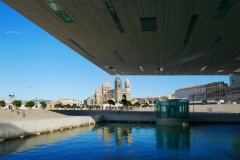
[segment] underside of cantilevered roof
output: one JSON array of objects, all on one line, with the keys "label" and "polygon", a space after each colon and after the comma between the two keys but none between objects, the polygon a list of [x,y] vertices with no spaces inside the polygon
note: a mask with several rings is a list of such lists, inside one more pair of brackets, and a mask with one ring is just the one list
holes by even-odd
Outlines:
[{"label": "underside of cantilevered roof", "polygon": [[4,2],[67,46],[111,75],[119,74],[120,75],[219,75],[240,74],[240,0],[1,0]]}]

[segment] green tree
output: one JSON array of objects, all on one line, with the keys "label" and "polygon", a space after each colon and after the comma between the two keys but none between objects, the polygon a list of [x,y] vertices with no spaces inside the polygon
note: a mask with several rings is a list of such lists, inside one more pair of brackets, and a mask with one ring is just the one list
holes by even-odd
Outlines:
[{"label": "green tree", "polygon": [[204,104],[207,104],[207,100],[202,100],[203,105]]},{"label": "green tree", "polygon": [[6,104],[4,100],[1,100],[0,102],[0,106],[3,107],[5,107]]},{"label": "green tree", "polygon": [[112,100],[108,100],[108,103],[111,107],[111,105],[115,105],[115,102]]},{"label": "green tree", "polygon": [[144,106],[145,107],[149,106],[149,104],[147,103],[145,103]]},{"label": "green tree", "polygon": [[60,104],[56,104],[55,103],[54,108],[63,108],[62,103],[58,103]]},{"label": "green tree", "polygon": [[127,100],[126,99],[122,99],[121,102],[122,105],[123,103],[123,106],[127,106]]},{"label": "green tree", "polygon": [[18,107],[21,107],[22,103],[22,101],[20,100],[15,100],[11,103],[14,105]]},{"label": "green tree", "polygon": [[98,109],[100,109],[100,106],[98,105],[95,107]]},{"label": "green tree", "polygon": [[36,102],[30,101],[26,103],[25,106],[26,107],[30,107],[31,108],[36,104],[34,103]]},{"label": "green tree", "polygon": [[140,106],[142,105],[138,102],[135,102],[134,105],[135,106],[139,107]]},{"label": "green tree", "polygon": [[65,105],[65,108],[69,108],[68,109],[72,107],[70,106],[72,105],[69,104]]},{"label": "green tree", "polygon": [[41,104],[41,108],[45,109],[47,106],[46,102],[42,101],[39,103]]},{"label": "green tree", "polygon": [[77,104],[73,104],[73,108],[77,108]]},{"label": "green tree", "polygon": [[134,105],[130,102],[132,101],[127,101],[127,106],[133,107],[132,106]]},{"label": "green tree", "polygon": [[133,106],[134,105],[130,102],[132,101],[127,101],[127,105],[129,106]]}]

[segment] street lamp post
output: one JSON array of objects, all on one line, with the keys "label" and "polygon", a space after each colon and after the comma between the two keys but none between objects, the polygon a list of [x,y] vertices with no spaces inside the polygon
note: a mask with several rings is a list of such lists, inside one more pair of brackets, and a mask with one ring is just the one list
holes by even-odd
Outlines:
[{"label": "street lamp post", "polygon": [[[31,87],[28,87],[29,91],[29,94],[30,92]],[[30,98],[31,96],[31,94],[30,94],[29,99],[29,101],[32,99]]]},{"label": "street lamp post", "polygon": [[193,94],[193,113],[194,111],[194,100],[195,94]]}]

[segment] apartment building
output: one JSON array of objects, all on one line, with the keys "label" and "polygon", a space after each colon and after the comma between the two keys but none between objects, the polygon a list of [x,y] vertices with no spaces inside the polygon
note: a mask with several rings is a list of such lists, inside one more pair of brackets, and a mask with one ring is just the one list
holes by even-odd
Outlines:
[{"label": "apartment building", "polygon": [[228,86],[228,84],[227,84],[222,81],[220,82],[214,82],[207,84],[206,85],[206,99],[211,99],[221,97],[226,95],[226,90]]},{"label": "apartment building", "polygon": [[196,100],[201,100],[206,99],[206,86],[204,85],[199,85],[195,86],[192,86],[184,88],[181,88],[175,91],[175,98],[187,99],[192,100],[194,98]]}]

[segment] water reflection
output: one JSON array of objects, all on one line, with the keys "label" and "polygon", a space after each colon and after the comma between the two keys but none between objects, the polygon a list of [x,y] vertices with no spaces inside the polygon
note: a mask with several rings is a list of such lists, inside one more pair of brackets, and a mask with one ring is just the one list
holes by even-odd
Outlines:
[{"label": "water reflection", "polygon": [[7,141],[4,141],[0,143],[0,156],[1,156],[12,153],[18,152],[29,149],[37,147],[42,147],[50,145],[55,142],[57,142],[63,140],[68,139],[77,135],[85,133],[90,131],[95,127],[92,125],[90,126],[81,127],[79,128],[75,128],[71,130],[57,131],[50,133],[42,134],[38,136],[26,137],[22,139],[20,138],[15,139]]},{"label": "water reflection", "polygon": [[156,133],[157,147],[160,148],[167,148],[176,149],[180,148],[189,149],[190,147],[190,131],[188,127],[187,128],[179,127],[160,126],[159,126],[157,126],[156,129]]},{"label": "water reflection", "polygon": [[[98,135],[97,137],[103,139],[105,143],[106,146],[109,146],[115,139],[115,142],[117,146],[121,146],[124,144],[131,145],[129,144],[133,143],[132,132],[137,132],[139,127],[142,129],[146,128],[151,129],[155,130],[155,137],[157,141],[156,144],[157,148],[173,148],[171,149],[183,148],[187,149],[190,148],[190,132],[189,128],[178,127],[160,126],[153,125],[155,126],[153,126],[149,124],[129,124],[111,123],[107,123],[105,124],[101,124],[97,126],[96,127],[96,131]],[[147,138],[150,135],[146,135]]]},{"label": "water reflection", "polygon": [[97,126],[100,127],[96,129],[98,134],[103,136],[99,136],[105,141],[105,145],[108,146],[109,146],[110,141],[114,138],[117,145],[118,146],[120,146],[124,144],[125,142],[128,145],[132,143],[132,126],[131,126],[124,124],[107,124],[103,126]]},{"label": "water reflection", "polygon": [[[1,159],[55,159],[182,159],[240,159],[240,125],[222,125],[213,124],[209,125],[203,124],[192,125],[188,128],[158,126],[154,124],[148,124],[104,123],[93,126],[81,127],[76,129],[63,131],[64,132],[55,132],[51,134],[46,134],[25,139],[21,139],[0,143],[0,154],[8,154],[0,158]],[[9,153],[15,152],[28,149],[27,151],[19,152],[17,154],[9,154]]]}]

